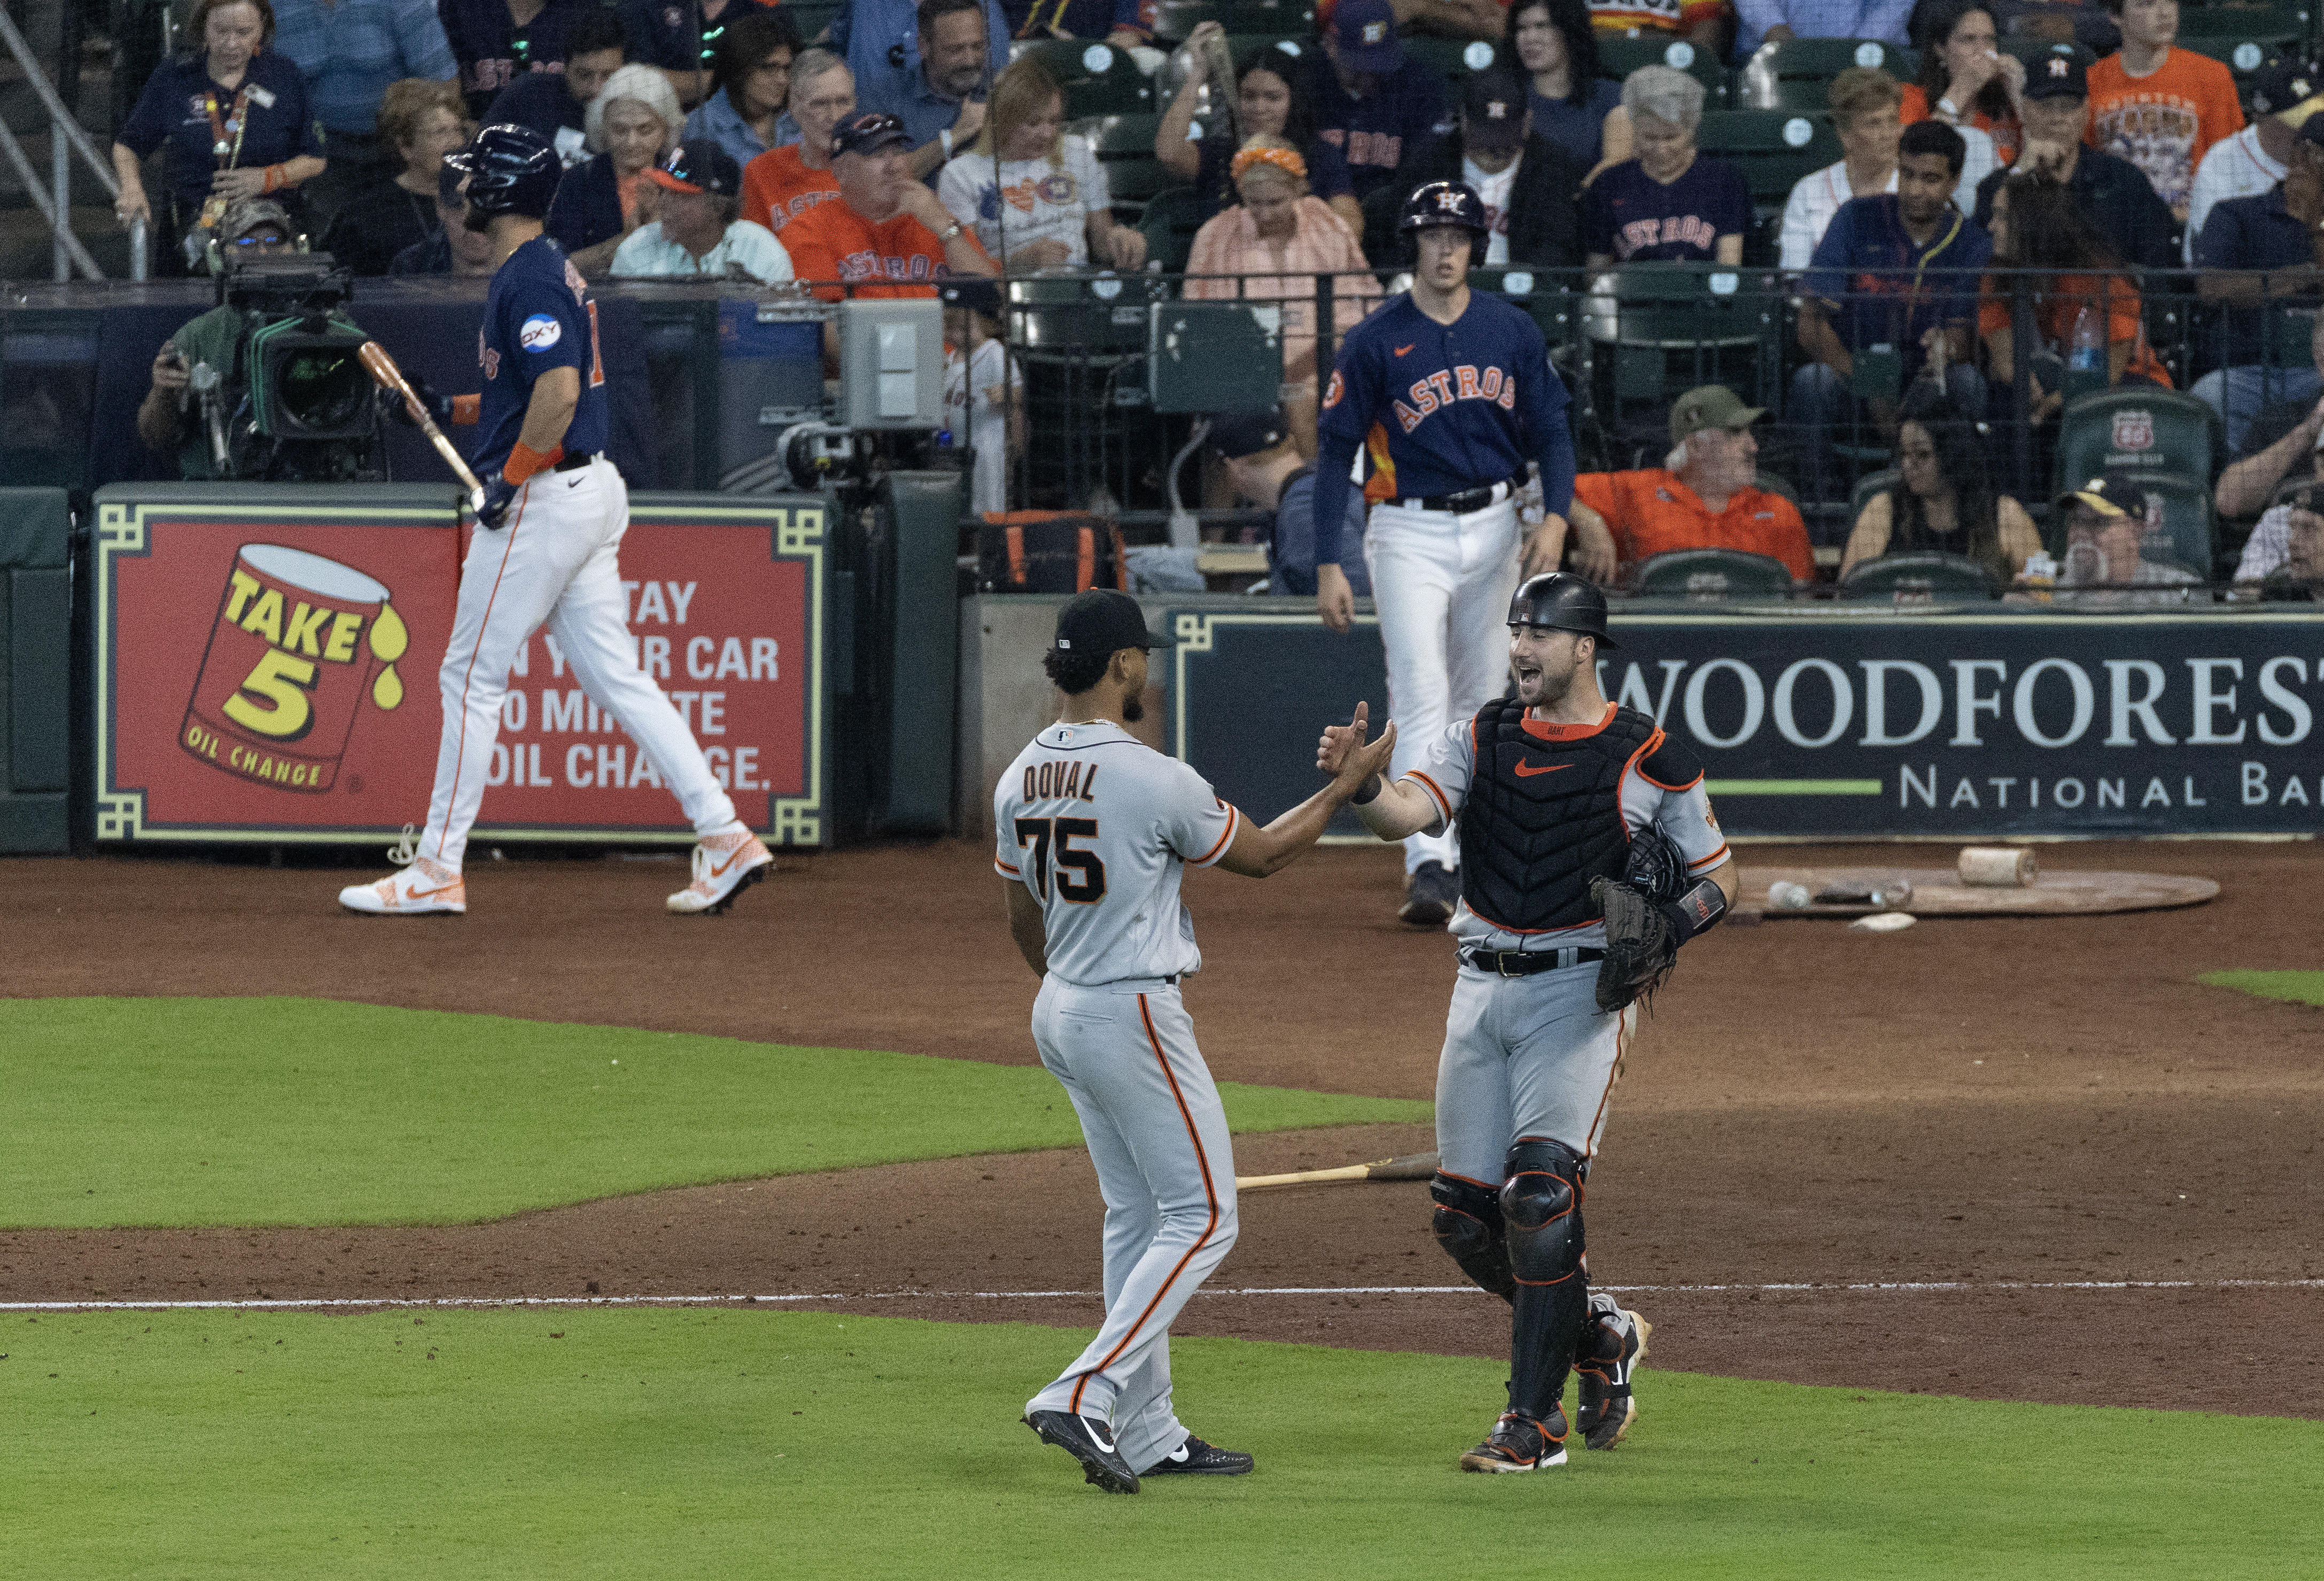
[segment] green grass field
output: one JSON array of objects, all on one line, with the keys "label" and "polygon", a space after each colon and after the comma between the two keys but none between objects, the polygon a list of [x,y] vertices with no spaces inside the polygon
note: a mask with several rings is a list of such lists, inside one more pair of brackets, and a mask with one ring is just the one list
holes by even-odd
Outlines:
[{"label": "green grass field", "polygon": [[[753,1043],[730,1039],[293,998],[83,998],[0,1001],[0,1224],[14,1227],[317,1225],[460,1222],[661,1187],[921,1159],[1076,1145],[1080,1131],[1066,1097],[1045,1070],[886,1052]],[[1244,1132],[1428,1117],[1426,1103],[1228,1084],[1221,1087],[1231,1125]]]},{"label": "green grass field", "polygon": [[2206,973],[2198,979],[2206,985],[2234,989],[2262,997],[2324,1007],[2324,970],[2237,970]]},{"label": "green grass field", "polygon": [[1072,1356],[1080,1331],[726,1309],[289,1315],[210,1311],[0,1318],[0,1393],[11,1429],[0,1438],[0,1568],[24,1576],[383,1576],[1006,1577],[1047,1569],[1110,1581],[1188,1576],[1284,1578],[1569,1573],[1607,1577],[1933,1577],[2317,1575],[2324,1423],[1997,1403],[1641,1373],[1641,1420],[1622,1449],[1525,1477],[1463,1476],[1452,1459],[1487,1427],[1505,1369],[1496,1363],[1222,1340],[1181,1341],[1173,1350],[1181,1405],[1196,1431],[1259,1457],[1247,1479],[1158,1479],[1135,1499],[1102,1494],[1014,1420],[1025,1397]]}]

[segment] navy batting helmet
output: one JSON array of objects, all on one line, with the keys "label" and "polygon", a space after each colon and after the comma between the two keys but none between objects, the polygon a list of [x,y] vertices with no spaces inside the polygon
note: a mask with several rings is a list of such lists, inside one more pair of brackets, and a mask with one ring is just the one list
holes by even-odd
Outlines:
[{"label": "navy batting helmet", "polygon": [[1607,602],[1602,593],[1582,577],[1564,571],[1538,574],[1523,583],[1513,596],[1508,617],[1508,625],[1552,629],[1591,635],[1603,648],[1618,647],[1607,632]]},{"label": "navy batting helmet", "polygon": [[1464,227],[1481,238],[1490,232],[1485,207],[1480,196],[1465,183],[1436,179],[1416,188],[1404,204],[1398,225],[1398,234],[1407,234],[1438,226]]},{"label": "navy batting helmet", "polygon": [[446,157],[444,163],[466,177],[466,200],[471,209],[481,215],[513,214],[545,219],[563,176],[562,162],[551,143],[530,126],[504,123],[483,126],[466,149]]}]

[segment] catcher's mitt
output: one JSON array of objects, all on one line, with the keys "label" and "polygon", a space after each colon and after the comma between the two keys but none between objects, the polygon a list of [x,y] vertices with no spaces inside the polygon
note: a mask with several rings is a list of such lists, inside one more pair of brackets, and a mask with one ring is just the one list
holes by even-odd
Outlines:
[{"label": "catcher's mitt", "polygon": [[1601,877],[1591,879],[1590,895],[1603,915],[1607,937],[1606,954],[1595,982],[1595,1001],[1602,1012],[1617,1012],[1659,988],[1674,965],[1679,942],[1664,910],[1628,883]]}]

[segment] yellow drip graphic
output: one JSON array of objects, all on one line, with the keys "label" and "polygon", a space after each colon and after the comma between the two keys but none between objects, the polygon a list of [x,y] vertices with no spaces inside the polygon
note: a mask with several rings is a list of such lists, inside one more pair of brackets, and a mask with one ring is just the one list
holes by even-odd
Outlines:
[{"label": "yellow drip graphic", "polygon": [[404,697],[404,687],[394,668],[394,662],[407,650],[409,640],[408,630],[391,606],[383,602],[368,632],[366,640],[373,654],[384,666],[373,684],[372,693],[374,702],[382,710],[394,710]]}]

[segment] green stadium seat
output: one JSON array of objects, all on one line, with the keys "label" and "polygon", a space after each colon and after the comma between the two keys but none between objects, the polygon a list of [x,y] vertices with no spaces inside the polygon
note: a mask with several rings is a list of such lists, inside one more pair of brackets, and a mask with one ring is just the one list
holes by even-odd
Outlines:
[{"label": "green stadium seat", "polygon": [[[2138,481],[2159,504],[2160,523],[2152,523],[2143,551],[2144,559],[2177,563],[2206,578],[2211,576],[2218,544],[2210,487],[2198,477],[2160,471],[2138,473]],[[2065,547],[2067,510],[2052,510],[2043,533],[2045,547],[2062,562]]]},{"label": "green stadium seat", "polygon": [[1024,41],[1012,47],[1012,58],[1035,57],[1049,70],[1064,92],[1065,115],[1068,120],[1155,112],[1155,87],[1127,51],[1097,41]]},{"label": "green stadium seat", "polygon": [[1519,264],[1474,267],[1468,277],[1472,289],[1502,296],[1528,313],[1541,328],[1553,355],[1576,339],[1581,300],[1565,276],[1548,271],[1536,271]]},{"label": "green stadium seat", "polygon": [[1046,354],[1120,354],[1142,351],[1148,336],[1149,304],[1167,299],[1167,285],[1158,276],[1061,273],[1011,277],[1006,282],[1009,338],[1012,345]]},{"label": "green stadium seat", "polygon": [[1139,227],[1146,239],[1148,268],[1157,267],[1167,274],[1182,274],[1189,258],[1194,237],[1198,227],[1199,197],[1192,187],[1177,187],[1157,193],[1148,199],[1140,216]]},{"label": "green stadium seat", "polygon": [[2070,402],[2063,415],[2058,440],[2052,494],[2112,468],[2135,473],[2166,473],[2192,477],[2209,476],[2219,419],[2207,404],[2190,396],[2143,385],[2107,391]]},{"label": "green stadium seat", "polygon": [[1774,299],[1738,295],[1739,271],[1689,263],[1630,264],[1612,272],[1612,293],[1593,292],[1584,303],[1584,320],[1593,359],[1611,355],[1615,400],[1663,400],[1681,391],[1709,382],[1725,382],[1750,398],[1780,361],[1780,323]]},{"label": "green stadium seat", "polygon": [[1851,530],[1857,519],[1872,499],[1892,488],[1901,478],[1901,473],[1892,468],[1868,473],[1858,481],[1852,491],[1849,507],[1849,526]]},{"label": "green stadium seat", "polygon": [[1901,83],[1912,79],[1904,51],[1884,41],[1849,39],[1812,38],[1763,44],[1734,76],[1731,95],[1732,107],[1767,110],[1825,110],[1828,84],[1843,70],[1858,66],[1881,69]]},{"label": "green stadium seat", "polygon": [[1838,161],[1843,155],[1838,134],[1828,115],[1779,110],[1731,110],[1706,114],[1695,135],[1699,150],[1733,161],[1744,170],[1754,204],[1781,207],[1799,179]]},{"label": "green stadium seat", "polygon": [[1161,117],[1153,114],[1111,115],[1069,128],[1090,138],[1106,171],[1111,201],[1116,208],[1141,209],[1147,201],[1173,185],[1176,178],[1153,154],[1154,138]]},{"label": "green stadium seat", "polygon": [[1772,556],[1728,548],[1705,547],[1667,551],[1649,557],[1637,566],[1632,579],[1634,590],[1643,596],[1683,597],[1708,601],[1744,598],[1787,597],[1793,590],[1793,578],[1784,562]]},{"label": "green stadium seat", "polygon": [[1986,567],[1965,556],[1941,552],[1915,552],[1880,556],[1858,564],[1839,584],[1840,597],[1849,599],[1892,599],[1900,603],[1998,597],[2002,590]]},{"label": "green stadium seat", "polygon": [[1424,69],[1432,71],[1449,84],[1457,84],[1469,75],[1492,66],[1499,52],[1496,45],[1481,41],[1449,39],[1421,36],[1406,36],[1401,40],[1406,55],[1406,70]]},{"label": "green stadium seat", "polygon": [[1667,65],[1695,77],[1706,88],[1706,109],[1726,108],[1730,103],[1727,69],[1715,52],[1665,33],[1634,32],[1620,36],[1600,32],[1597,37],[1601,74],[1619,82],[1643,65]]},{"label": "green stadium seat", "polygon": [[[2296,27],[2292,32],[2258,28],[2210,34],[2181,35],[2179,46],[2227,65],[2240,92],[2247,92],[2248,80],[2268,59],[2301,51],[2303,35]],[[2265,13],[2242,13],[2249,16]]]}]

